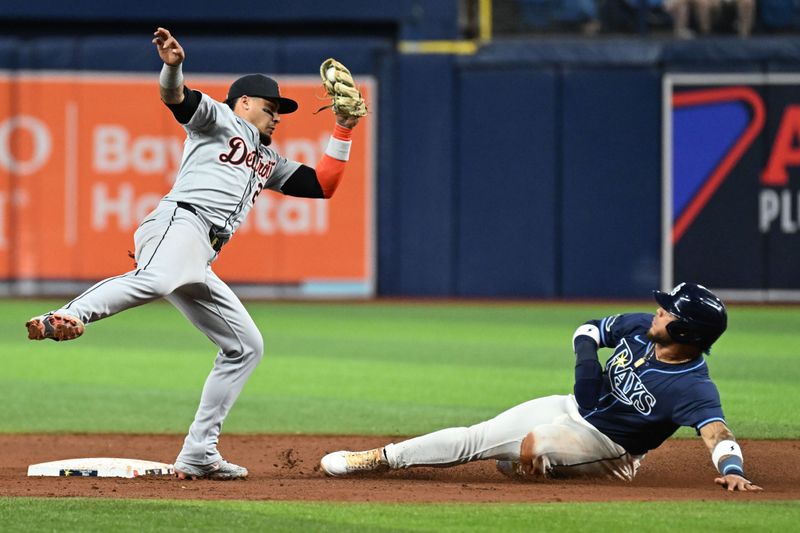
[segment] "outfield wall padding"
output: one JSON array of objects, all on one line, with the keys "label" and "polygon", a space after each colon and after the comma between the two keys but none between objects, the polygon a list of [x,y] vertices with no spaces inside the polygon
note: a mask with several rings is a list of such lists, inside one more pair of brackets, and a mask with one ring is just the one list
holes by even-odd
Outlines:
[{"label": "outfield wall padding", "polygon": [[[596,40],[560,39],[495,41],[472,56],[400,54],[392,37],[225,37],[192,34],[182,41],[187,49],[186,80],[195,72],[228,74],[261,71],[275,75],[314,74],[321,60],[332,55],[344,61],[355,73],[376,76],[379,92],[371,107],[378,119],[376,170],[377,294],[386,296],[575,297],[645,297],[660,284],[661,142],[661,79],[664,72],[800,72],[800,41],[791,38],[713,39],[693,42],[623,39]],[[152,73],[155,86],[160,63],[147,36],[73,36],[62,27],[61,35],[0,39],[0,67],[12,76],[16,70],[129,71]],[[96,105],[125,105],[110,98]]]}]

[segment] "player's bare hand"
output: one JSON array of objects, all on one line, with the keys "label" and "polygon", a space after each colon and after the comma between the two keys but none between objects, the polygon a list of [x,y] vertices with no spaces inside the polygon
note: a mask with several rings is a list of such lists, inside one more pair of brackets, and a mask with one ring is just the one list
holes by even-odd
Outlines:
[{"label": "player's bare hand", "polygon": [[715,479],[715,483],[732,492],[735,491],[763,491],[762,487],[753,484],[745,478],[735,474],[729,474]]},{"label": "player's bare hand", "polygon": [[346,128],[351,129],[357,125],[359,121],[359,117],[336,114],[336,120],[337,124],[341,126]]},{"label": "player's bare hand", "polygon": [[159,27],[154,33],[154,37],[152,41],[156,46],[159,55],[163,62],[171,66],[176,66],[181,64],[185,58],[185,54],[183,49],[176,39],[170,33],[167,29]]}]

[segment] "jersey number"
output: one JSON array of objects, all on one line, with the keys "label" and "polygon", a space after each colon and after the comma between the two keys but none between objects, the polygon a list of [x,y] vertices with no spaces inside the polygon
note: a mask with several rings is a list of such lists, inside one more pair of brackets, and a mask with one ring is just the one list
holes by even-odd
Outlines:
[{"label": "jersey number", "polygon": [[263,189],[264,188],[264,184],[260,182],[259,183],[255,191],[252,198],[252,203],[254,204],[258,196]]}]

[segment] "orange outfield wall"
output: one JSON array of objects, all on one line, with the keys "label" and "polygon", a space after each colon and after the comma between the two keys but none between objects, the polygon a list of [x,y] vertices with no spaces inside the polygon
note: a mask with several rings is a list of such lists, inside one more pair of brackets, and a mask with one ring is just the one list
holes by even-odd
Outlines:
[{"label": "orange outfield wall", "polygon": [[[159,99],[156,75],[90,74],[7,75],[0,78],[0,279],[17,279],[94,281],[132,269],[126,250],[133,250],[132,236],[139,222],[170,188],[180,163],[185,133]],[[327,201],[292,198],[266,190],[258,198],[245,224],[223,251],[213,268],[224,280],[234,283],[284,284],[324,282],[373,286],[373,133],[376,129],[373,80],[365,80],[362,91],[372,111],[353,132],[353,147],[345,176],[333,199]],[[334,122],[331,111],[311,114],[324,103],[317,77],[277,77],[283,94],[300,102],[299,111],[282,117],[273,144],[284,157],[313,166],[324,151]],[[235,77],[188,76],[187,85],[221,101],[231,81]]]}]

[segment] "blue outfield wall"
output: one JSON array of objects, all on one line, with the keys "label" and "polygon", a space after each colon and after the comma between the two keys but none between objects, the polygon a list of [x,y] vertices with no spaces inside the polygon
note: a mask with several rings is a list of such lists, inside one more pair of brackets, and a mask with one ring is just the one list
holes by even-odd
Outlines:
[{"label": "blue outfield wall", "polygon": [[[400,147],[413,138],[400,163],[400,216],[396,219],[402,238],[397,285],[381,287],[382,294],[496,297],[637,297],[659,286],[660,266],[660,82],[660,71],[650,66],[554,65],[545,63],[515,64],[485,62],[477,58],[455,60],[449,69],[442,68],[442,60],[435,62],[412,58],[415,68],[413,74],[429,97],[415,106],[428,134],[416,138],[417,122],[400,127]],[[453,130],[454,151],[443,134],[443,127]],[[452,86],[452,71],[457,73],[453,96],[443,90]],[[419,91],[399,97],[412,100],[420,95]],[[457,109],[450,125],[442,123],[450,119],[450,107]],[[448,171],[450,157],[455,157],[452,173]]]},{"label": "blue outfield wall", "polygon": [[520,40],[491,43],[473,56],[435,59],[404,55],[395,97],[394,149],[398,172],[393,174],[393,198],[384,198],[377,208],[394,210],[390,229],[381,233],[380,294],[426,296],[647,298],[661,283],[662,77],[665,72],[800,72],[800,40],[787,38],[741,39],[721,38],[693,42],[620,39],[598,40],[570,39]]},{"label": "blue outfield wall", "polygon": [[457,132],[461,135],[457,157],[455,232],[455,294],[462,296],[499,297],[557,296],[559,242],[557,156],[559,126],[557,119],[558,78],[553,68],[536,71],[528,69],[501,70],[464,68],[460,72]]},{"label": "blue outfield wall", "polygon": [[660,286],[661,155],[661,75],[655,68],[571,68],[563,70],[563,118],[561,168],[562,195],[560,213],[562,224],[561,272],[562,276],[561,295],[566,296],[634,296]]},{"label": "blue outfield wall", "polygon": [[[384,237],[394,241],[393,254],[379,264],[379,294],[447,296],[453,294],[455,259],[455,153],[458,134],[454,127],[457,107],[453,98],[456,92],[456,79],[451,56],[427,55],[423,56],[402,56],[398,58],[397,81],[393,91],[395,121],[391,129],[394,162],[391,207],[393,213],[391,234],[382,233],[377,247],[384,246]],[[379,176],[379,187],[383,187],[383,176]]]},{"label": "blue outfield wall", "polygon": [[[314,74],[321,60],[332,55],[344,61],[356,74],[373,74],[379,81],[377,224],[378,294],[386,296],[571,297],[645,297],[660,284],[661,207],[661,83],[663,72],[800,71],[800,44],[797,39],[705,40],[692,43],[627,40],[555,40],[494,42],[473,56],[398,54],[392,37],[298,37],[230,38],[191,36],[181,40],[187,51],[187,79],[195,72]],[[153,72],[154,84],[160,64],[147,36],[0,38],[0,69],[112,70]]]}]

